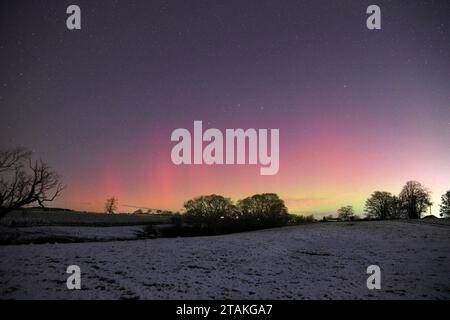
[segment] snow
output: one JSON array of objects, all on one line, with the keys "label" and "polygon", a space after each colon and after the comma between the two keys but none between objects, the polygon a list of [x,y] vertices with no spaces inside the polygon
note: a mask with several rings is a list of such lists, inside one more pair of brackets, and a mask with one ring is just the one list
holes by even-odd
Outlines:
[{"label": "snow", "polygon": [[[28,299],[381,299],[450,299],[450,227],[446,225],[395,221],[347,223],[320,223],[220,236],[107,242],[0,246],[0,299]],[[66,267],[73,264],[79,265],[81,269],[81,290],[67,290],[66,285]],[[373,264],[381,266],[381,290],[369,290],[366,286],[366,268]]]}]

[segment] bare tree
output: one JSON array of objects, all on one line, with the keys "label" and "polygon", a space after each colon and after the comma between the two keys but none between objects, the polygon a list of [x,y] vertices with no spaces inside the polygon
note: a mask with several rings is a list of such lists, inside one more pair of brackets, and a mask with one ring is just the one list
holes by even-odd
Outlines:
[{"label": "bare tree", "polygon": [[398,196],[393,195],[392,197],[391,216],[392,219],[396,219],[405,218],[407,217],[407,213],[403,206],[403,205]]},{"label": "bare tree", "polygon": [[370,198],[366,200],[365,207],[365,211],[368,217],[382,220],[391,218],[395,216],[396,204],[396,200],[394,196],[389,192],[375,191]]},{"label": "bare tree", "polygon": [[351,220],[354,218],[355,214],[352,206],[345,206],[340,208],[339,208],[337,212],[338,214],[338,218],[345,221],[350,220]]},{"label": "bare tree", "polygon": [[118,205],[118,200],[116,197],[112,197],[108,199],[107,198],[105,205],[105,212],[108,214],[114,214],[117,209]]},{"label": "bare tree", "polygon": [[432,205],[430,191],[426,188],[420,183],[416,181],[408,181],[403,188],[399,196],[399,198],[405,211],[406,211],[408,218],[413,219],[419,219],[422,213],[426,211],[428,207]]},{"label": "bare tree", "polygon": [[20,208],[25,205],[36,203],[43,207],[45,202],[52,201],[60,194],[64,187],[60,182],[59,176],[47,165],[41,161],[32,161],[31,152],[22,148],[0,150],[0,220],[9,212]]},{"label": "bare tree", "polygon": [[29,151],[23,148],[17,148],[13,149],[8,149],[0,150],[0,173],[6,172],[18,166],[23,166],[23,160],[26,159],[30,159],[32,154],[31,151]]}]

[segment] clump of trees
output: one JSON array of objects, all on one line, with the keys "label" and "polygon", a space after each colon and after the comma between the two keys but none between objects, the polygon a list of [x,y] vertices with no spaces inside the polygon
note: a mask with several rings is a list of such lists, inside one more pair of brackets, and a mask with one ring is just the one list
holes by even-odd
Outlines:
[{"label": "clump of trees", "polygon": [[[431,198],[431,192],[419,182],[415,181],[407,181],[398,196],[386,191],[374,191],[366,201],[364,210],[367,218],[383,220],[388,219],[398,219],[402,218],[415,219],[419,219],[423,213],[426,213],[427,209],[432,205]],[[440,208],[441,216],[450,216],[450,190],[440,198],[442,202]],[[341,220],[351,220],[356,219],[351,205],[338,209],[338,218]]]},{"label": "clump of trees", "polygon": [[235,203],[229,198],[214,194],[197,197],[184,203],[185,212],[178,221],[180,223],[185,223],[199,227],[200,226],[211,234],[216,234],[284,226],[293,221],[292,216],[288,212],[283,200],[276,194],[272,193],[265,193],[263,194],[257,194],[240,200]]},{"label": "clump of trees", "polygon": [[255,228],[274,227],[283,226],[287,224],[290,218],[287,208],[284,203],[284,201],[279,198],[277,194],[271,193],[267,193],[263,194],[257,194],[238,201],[237,204],[237,208],[239,220],[243,223]]},{"label": "clump of trees", "polygon": [[398,197],[388,192],[379,191],[375,191],[365,203],[365,210],[367,217],[374,219],[396,219],[400,218],[419,219],[424,212],[432,205],[430,191],[420,183],[416,181],[408,181],[402,189]]},{"label": "clump of trees", "polygon": [[45,203],[53,200],[60,195],[64,187],[60,181],[60,176],[45,163],[39,160],[33,160],[32,156],[32,152],[23,148],[17,148],[13,149],[8,149],[0,150],[0,219],[4,217],[7,213],[27,205],[30,205],[35,203],[44,208]]},{"label": "clump of trees", "polygon": [[185,213],[185,217],[192,221],[193,221],[211,224],[213,223],[217,223],[222,220],[226,220],[231,219],[237,216],[237,211],[236,207],[230,199],[216,194],[202,196],[189,200],[184,203]]}]

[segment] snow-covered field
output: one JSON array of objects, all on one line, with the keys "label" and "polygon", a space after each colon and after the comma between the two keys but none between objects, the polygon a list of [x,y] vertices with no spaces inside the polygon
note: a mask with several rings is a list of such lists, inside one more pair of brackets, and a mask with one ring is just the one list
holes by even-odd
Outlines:
[{"label": "snow-covered field", "polygon": [[[424,223],[411,223],[396,221],[385,222],[320,223],[222,236],[88,243],[0,246],[0,298],[35,299],[196,299],[405,299],[450,299],[450,226]],[[67,290],[66,285],[66,267],[73,264],[81,266],[81,290]],[[381,266],[381,290],[368,290],[366,286],[366,268],[373,264]]]}]

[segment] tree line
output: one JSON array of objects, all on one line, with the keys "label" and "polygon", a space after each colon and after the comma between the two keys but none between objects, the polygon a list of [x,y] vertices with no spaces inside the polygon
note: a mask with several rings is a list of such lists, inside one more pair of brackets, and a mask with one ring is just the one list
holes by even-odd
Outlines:
[{"label": "tree line", "polygon": [[[255,195],[239,200],[235,203],[228,198],[216,194],[197,197],[184,203],[184,213],[181,219],[197,224],[238,226],[251,229],[282,226],[291,223],[299,223],[315,220],[312,216],[305,217],[289,214],[283,200],[275,193],[264,193]],[[64,187],[58,174],[45,163],[39,160],[33,160],[31,151],[21,148],[0,150],[0,219],[8,213],[21,207],[35,203],[43,207],[46,202],[52,201],[62,193]],[[397,219],[401,218],[418,219],[432,204],[430,191],[417,181],[408,181],[397,196],[385,191],[375,191],[365,203],[365,212],[367,217],[373,219]],[[441,196],[440,213],[441,217],[450,217],[450,190]],[[338,213],[339,218],[343,220],[350,220],[354,215],[354,209],[350,206],[339,208]],[[112,197],[106,201],[105,212],[114,213],[117,208],[117,198]]]},{"label": "tree line", "polygon": [[[367,217],[371,219],[379,219],[379,220],[408,218],[409,219],[417,219],[421,218],[422,214],[426,213],[432,204],[431,199],[431,192],[419,182],[415,181],[408,181],[402,189],[398,196],[386,191],[375,191],[366,201],[364,211]],[[440,213],[440,217],[450,217],[450,190],[441,196]],[[352,206],[346,206],[338,209],[338,217],[342,220],[352,220],[355,216]]]}]

